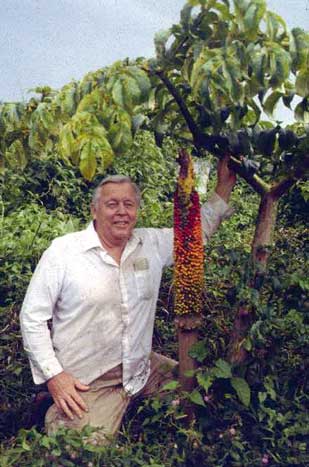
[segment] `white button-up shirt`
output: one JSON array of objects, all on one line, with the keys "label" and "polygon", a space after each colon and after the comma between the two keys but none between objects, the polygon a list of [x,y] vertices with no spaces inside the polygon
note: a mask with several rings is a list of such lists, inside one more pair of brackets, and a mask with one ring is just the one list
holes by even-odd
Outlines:
[{"label": "white button-up shirt", "polygon": [[[137,228],[128,242],[123,253],[119,264],[107,253],[101,243],[92,222],[87,229],[56,238],[42,256],[33,275],[23,304],[20,318],[25,351],[29,356],[33,377],[36,384],[42,383],[64,370],[72,374],[82,382],[88,384],[122,362],[123,374],[123,386],[127,392],[133,394],[137,392],[146,384],[149,374],[149,358],[151,350],[155,312],[163,267],[173,264],[173,230],[168,228],[159,229],[151,228]],[[211,200],[202,207],[202,221],[205,240],[215,231],[223,217],[229,213],[228,206],[218,195],[214,194]],[[53,320],[49,331],[48,320]]]}]

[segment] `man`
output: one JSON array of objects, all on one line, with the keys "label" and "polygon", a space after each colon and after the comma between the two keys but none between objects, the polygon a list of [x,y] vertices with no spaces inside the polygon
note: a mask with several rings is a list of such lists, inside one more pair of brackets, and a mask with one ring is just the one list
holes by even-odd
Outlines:
[{"label": "man", "polygon": [[[104,433],[113,434],[117,432],[127,407],[133,398],[152,394],[171,377],[170,369],[176,365],[175,361],[151,352],[154,318],[163,267],[173,263],[173,229],[135,229],[141,193],[128,177],[112,176],[103,180],[95,191],[91,207],[93,221],[86,230],[74,233],[55,239],[43,255],[35,271],[26,295],[20,317],[25,350],[28,354],[35,384],[45,383],[55,403],[48,411],[45,420],[48,433],[54,433],[61,425],[79,429],[88,424],[95,427],[102,427]],[[234,173],[229,170],[225,159],[218,164],[218,180],[216,191],[211,200],[202,207],[202,221],[206,241],[229,211],[227,203],[236,181]],[[52,320],[51,333],[48,327],[48,320]]]}]

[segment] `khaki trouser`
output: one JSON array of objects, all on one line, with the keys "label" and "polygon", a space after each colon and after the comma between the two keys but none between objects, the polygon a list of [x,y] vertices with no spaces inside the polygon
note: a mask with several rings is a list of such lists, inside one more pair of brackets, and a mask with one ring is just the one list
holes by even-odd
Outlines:
[{"label": "khaki trouser", "polygon": [[173,368],[177,365],[176,361],[153,352],[150,359],[151,365],[151,372],[145,387],[133,396],[128,395],[125,391],[122,385],[122,367],[120,365],[111,370],[91,383],[88,391],[80,393],[90,411],[83,412],[83,416],[80,420],[76,415],[72,421],[53,404],[48,410],[45,419],[45,426],[46,430],[49,435],[56,432],[58,428],[63,426],[68,428],[81,430],[86,425],[101,428],[102,438],[103,443],[106,435],[115,435],[120,427],[122,419],[131,401],[140,396],[146,397],[157,393],[159,388],[174,378],[172,372]]}]

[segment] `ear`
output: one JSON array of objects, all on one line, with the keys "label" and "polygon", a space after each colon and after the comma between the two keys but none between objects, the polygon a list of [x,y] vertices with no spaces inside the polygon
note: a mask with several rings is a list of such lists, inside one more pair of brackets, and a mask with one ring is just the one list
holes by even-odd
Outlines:
[{"label": "ear", "polygon": [[96,220],[96,207],[94,203],[91,203],[90,206],[91,213],[93,220]]}]

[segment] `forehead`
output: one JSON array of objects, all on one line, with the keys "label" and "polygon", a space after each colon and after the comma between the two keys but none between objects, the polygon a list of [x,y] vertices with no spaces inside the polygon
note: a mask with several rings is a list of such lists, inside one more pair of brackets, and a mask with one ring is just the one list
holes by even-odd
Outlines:
[{"label": "forehead", "polygon": [[116,183],[108,182],[101,187],[100,192],[100,197],[103,199],[123,199],[123,198],[136,200],[136,193],[133,187],[130,183],[126,182],[122,183]]}]

